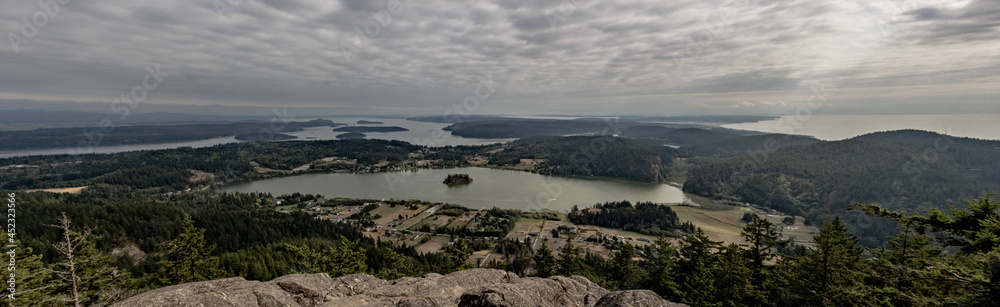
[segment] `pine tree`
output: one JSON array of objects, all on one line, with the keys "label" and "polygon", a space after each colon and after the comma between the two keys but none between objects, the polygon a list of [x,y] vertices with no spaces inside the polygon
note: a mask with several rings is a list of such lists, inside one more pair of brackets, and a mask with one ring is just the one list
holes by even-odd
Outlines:
[{"label": "pine tree", "polygon": [[993,201],[988,193],[987,195],[975,201],[967,201],[968,212],[951,207],[952,217],[947,216],[937,210],[932,210],[927,219],[916,216],[912,218],[919,224],[931,226],[935,230],[948,232],[954,236],[947,244],[961,247],[962,252],[975,258],[982,263],[981,267],[985,281],[981,283],[985,289],[972,304],[993,303],[1000,302],[1000,201]]},{"label": "pine tree", "polygon": [[325,264],[323,263],[327,260],[325,256],[308,245],[294,245],[286,243],[282,249],[290,254],[292,269],[293,272],[301,274],[306,273],[318,273],[323,272]]},{"label": "pine tree", "polygon": [[711,268],[716,262],[716,255],[712,252],[719,249],[719,242],[711,241],[700,227],[695,229],[694,233],[684,236],[679,252],[681,259],[678,264],[677,282],[680,286],[683,302],[698,306],[708,305],[715,300],[714,278],[712,274]]},{"label": "pine tree", "polygon": [[[752,302],[750,305],[758,305],[763,304],[766,300],[766,294],[771,292],[774,287],[771,283],[769,268],[765,263],[775,258],[777,254],[775,249],[779,243],[779,235],[774,224],[767,220],[753,214],[749,222],[744,228],[740,234],[747,242],[745,250],[739,249],[728,248],[726,252],[742,252],[746,257],[737,257],[748,262],[743,266],[750,270],[750,277],[751,279],[750,288],[746,289],[747,297],[752,298],[746,300],[748,304]],[[736,255],[729,255],[732,260],[736,259]]]},{"label": "pine tree", "polygon": [[854,305],[864,301],[864,295],[860,292],[863,280],[861,274],[863,263],[861,257],[862,250],[857,246],[858,239],[846,229],[840,218],[836,217],[830,222],[823,226],[819,235],[814,237],[816,244],[816,249],[809,251],[798,259],[796,265],[797,277],[793,285],[803,300],[802,304],[817,306],[831,306]]},{"label": "pine tree", "polygon": [[580,248],[578,248],[572,243],[572,239],[567,239],[567,241],[563,248],[562,252],[559,257],[558,264],[558,275],[569,276],[581,273],[582,265],[582,260],[580,254]]},{"label": "pine tree", "polygon": [[54,249],[60,253],[65,259],[55,265],[54,273],[60,280],[57,292],[62,300],[72,302],[74,306],[91,305],[103,305],[111,303],[124,297],[124,291],[131,275],[127,272],[119,270],[111,265],[111,259],[97,250],[94,238],[89,229],[80,232],[72,231],[70,219],[63,213],[59,225],[54,225],[63,232],[63,239],[54,245]]},{"label": "pine tree", "polygon": [[555,268],[556,263],[556,259],[552,254],[551,250],[543,243],[541,247],[537,250],[533,258],[535,262],[535,276],[540,277],[547,277],[552,276]]},{"label": "pine tree", "polygon": [[[851,208],[857,208],[870,215],[897,220],[907,227],[911,227],[918,233],[929,227],[935,231],[943,231],[952,235],[944,240],[944,245],[960,247],[962,253],[979,263],[979,274],[962,273],[957,270],[949,270],[950,278],[962,281],[958,294],[971,293],[971,301],[959,301],[965,305],[981,305],[1000,301],[1000,202],[991,200],[991,195],[987,195],[974,201],[966,201],[967,211],[951,207],[951,217],[934,208],[927,217],[916,215],[909,217],[902,213],[890,211],[873,204],[852,204]],[[913,251],[898,251],[894,256],[901,260],[910,261],[920,258],[919,254],[910,259],[908,255]],[[912,250],[905,248],[908,241],[901,238],[897,242],[902,250]],[[911,241],[919,246],[919,241]]]},{"label": "pine tree", "polygon": [[419,276],[418,264],[415,259],[401,255],[389,248],[383,248],[378,249],[377,251],[385,254],[388,261],[389,261],[388,265],[382,267],[375,275],[378,278],[386,280],[392,280],[408,276]]},{"label": "pine tree", "polygon": [[738,244],[730,244],[717,254],[717,264],[711,267],[714,284],[713,287],[716,292],[714,296],[716,302],[720,302],[722,306],[761,306],[765,305],[766,297],[762,291],[755,287],[754,280],[751,278],[752,272],[748,265],[745,251]]},{"label": "pine tree", "polygon": [[460,270],[469,268],[473,267],[468,262],[469,257],[470,253],[467,242],[462,238],[458,238],[452,242],[452,244],[445,249],[445,252],[450,255],[454,264],[454,270]]},{"label": "pine tree", "polygon": [[167,256],[167,260],[160,264],[163,269],[162,275],[166,278],[168,284],[177,284],[214,279],[222,275],[218,269],[217,260],[210,256],[215,247],[207,245],[204,235],[205,229],[196,228],[190,216],[184,216],[181,232],[172,242],[172,247]]},{"label": "pine tree", "polygon": [[676,258],[677,251],[672,246],[670,242],[663,236],[659,236],[647,250],[645,255],[649,280],[646,285],[655,292],[669,299],[677,300],[681,299],[678,284],[675,282]]},{"label": "pine tree", "polygon": [[336,246],[328,248],[325,252],[318,251],[307,245],[298,246],[289,244],[285,244],[285,250],[291,252],[294,271],[301,273],[327,273],[334,277],[358,273],[365,273],[368,269],[365,259],[366,250],[358,245],[345,238],[340,238],[337,242]]},{"label": "pine tree", "polygon": [[17,287],[15,291],[13,299],[8,296],[10,306],[40,306],[52,302],[52,295],[53,285],[59,285],[51,280],[52,276],[51,271],[44,268],[41,255],[33,255],[33,249],[29,247],[19,248],[22,246],[20,241],[15,241],[13,244],[19,247],[15,252],[16,267],[12,273],[17,283]]},{"label": "pine tree", "polygon": [[747,241],[747,248],[746,252],[750,261],[749,266],[754,274],[755,282],[761,282],[764,278],[765,262],[773,259],[776,255],[774,249],[778,243],[779,235],[773,223],[754,214],[750,222],[745,226],[740,235]]},{"label": "pine tree", "polygon": [[330,273],[333,277],[359,273],[365,273],[368,269],[365,259],[366,250],[358,244],[342,237],[337,247],[329,252],[329,263],[324,271]]},{"label": "pine tree", "polygon": [[942,249],[934,244],[933,239],[905,225],[901,229],[899,234],[889,238],[889,249],[883,248],[875,253],[874,261],[870,262],[868,275],[872,282],[871,297],[873,301],[882,301],[894,306],[921,306],[938,305],[949,299],[946,292],[952,282],[945,272],[955,269],[942,255]]},{"label": "pine tree", "polygon": [[619,251],[613,255],[611,262],[612,262],[613,278],[618,281],[617,285],[617,289],[631,289],[639,279],[639,269],[633,258],[637,255],[633,246],[627,243],[622,243]]}]

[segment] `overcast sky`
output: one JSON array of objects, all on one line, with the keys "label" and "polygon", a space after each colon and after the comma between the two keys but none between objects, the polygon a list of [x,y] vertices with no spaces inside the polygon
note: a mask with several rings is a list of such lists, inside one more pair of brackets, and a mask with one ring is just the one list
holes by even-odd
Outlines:
[{"label": "overcast sky", "polygon": [[[807,107],[815,113],[1000,113],[1000,0],[917,0],[901,1],[855,0],[762,1],[646,0],[506,1],[218,0],[125,1],[121,0],[2,0],[0,10],[0,104],[45,106],[47,101],[95,103],[110,109],[113,100],[142,86],[148,67],[159,66],[162,82],[147,77],[146,99],[136,105],[163,104],[330,107],[351,114],[438,114],[466,100],[488,76],[490,87],[480,87],[480,100],[471,111],[486,114],[786,114],[807,105],[811,93],[819,91],[827,98]],[[58,10],[44,9],[37,2],[58,3]]]}]

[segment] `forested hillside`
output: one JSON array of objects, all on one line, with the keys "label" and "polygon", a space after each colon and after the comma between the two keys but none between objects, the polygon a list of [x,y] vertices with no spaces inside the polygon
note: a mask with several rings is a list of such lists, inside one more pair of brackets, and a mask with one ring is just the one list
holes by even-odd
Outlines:
[{"label": "forested hillside", "polygon": [[691,145],[717,142],[738,137],[742,135],[753,134],[759,134],[751,132],[739,132],[727,129],[711,130],[699,128],[676,128],[659,125],[640,125],[627,128],[622,132],[621,136],[633,138],[662,145],[687,146]]},{"label": "forested hillside", "polygon": [[[382,244],[363,236],[359,227],[348,223],[331,223],[300,212],[280,213],[273,208],[275,197],[265,194],[220,194],[209,192],[155,195],[100,185],[80,194],[18,193],[19,215],[32,217],[19,220],[17,238],[20,238],[21,252],[17,254],[23,280],[29,281],[18,285],[35,294],[19,296],[26,306],[66,306],[55,296],[69,293],[70,284],[44,268],[62,269],[68,253],[60,245],[67,237],[80,246],[75,253],[77,263],[87,265],[76,268],[87,284],[79,289],[88,304],[102,304],[145,290],[186,282],[236,276],[259,280],[268,280],[291,273],[323,270],[336,275],[363,272],[387,278],[419,275],[429,272],[450,272],[463,267],[454,257],[440,253],[421,255],[411,248]],[[333,269],[318,266],[325,259],[337,259],[339,267]],[[68,228],[51,227],[63,224],[65,215]]]},{"label": "forested hillside", "polygon": [[698,164],[703,164],[740,156],[760,154],[791,146],[814,144],[822,141],[812,137],[777,134],[767,134],[765,135],[743,136],[732,138],[727,138],[720,141],[701,143],[682,147],[679,155],[686,158],[696,159]]},{"label": "forested hillside", "polygon": [[[842,214],[850,202],[877,202],[893,210],[924,213],[931,209],[960,205],[963,199],[978,197],[984,192],[1000,190],[1000,180],[996,180],[997,166],[996,157],[1000,156],[1000,142],[956,138],[923,132],[904,131],[864,136],[848,140],[787,147],[769,153],[765,152],[701,166],[691,170],[684,188],[687,192],[766,207],[819,220],[829,220],[832,216]],[[852,229],[859,231],[866,243],[873,244],[892,231],[893,225],[875,223]]]},{"label": "forested hillside", "polygon": [[133,145],[191,141],[238,135],[244,135],[243,139],[270,141],[275,133],[300,131],[306,127],[337,126],[341,125],[328,120],[318,119],[306,122],[276,122],[250,121],[231,123],[159,125],[135,125],[82,128],[52,128],[17,131],[0,131],[0,151],[53,148],[88,148],[92,146]]},{"label": "forested hillside", "polygon": [[[175,149],[105,154],[37,156],[0,159],[0,189],[26,189],[83,186],[103,183],[141,189],[154,188],[181,190],[196,183],[191,181],[191,169],[211,174],[219,181],[249,179],[264,175],[254,173],[254,164],[271,169],[290,170],[321,158],[338,157],[357,160],[356,164],[327,165],[328,168],[345,168],[353,170],[385,161],[399,163],[421,147],[398,141],[372,140],[339,140],[335,141],[275,142],[251,144],[235,143],[203,148],[184,147]],[[325,170],[320,166],[317,171]]]},{"label": "forested hillside", "polygon": [[601,176],[628,179],[637,181],[658,182],[663,179],[674,159],[674,154],[671,149],[662,147],[652,147],[630,139],[608,136],[577,136],[573,137],[540,137],[528,138],[512,142],[501,151],[489,155],[490,163],[499,166],[520,164],[520,159],[544,159],[536,168],[539,173],[558,175]]},{"label": "forested hillside", "polygon": [[920,156],[913,158],[914,166],[922,169],[924,164],[935,163],[937,155],[944,155],[953,160],[962,172],[980,182],[996,185],[1000,184],[1000,141],[984,140],[949,136],[932,132],[916,130],[899,130],[901,131],[882,132],[869,134],[856,137],[855,139],[897,143],[902,145],[921,150]]}]

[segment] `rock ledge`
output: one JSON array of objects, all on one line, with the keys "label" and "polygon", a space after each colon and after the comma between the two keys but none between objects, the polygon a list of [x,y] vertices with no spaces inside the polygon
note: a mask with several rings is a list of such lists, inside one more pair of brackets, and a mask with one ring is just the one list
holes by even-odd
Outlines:
[{"label": "rock ledge", "polygon": [[631,307],[652,306],[673,307],[686,305],[668,302],[649,290],[635,290],[610,292],[580,276],[540,278],[532,277],[520,278],[515,274],[501,270],[483,269],[472,269],[455,272],[447,275],[429,274],[419,278],[406,277],[390,281],[382,280],[366,274],[356,274],[333,278],[325,274],[300,274],[284,276],[267,282],[249,281],[239,277],[184,284],[157,289],[135,296],[113,305],[123,307],[189,306],[313,307],[354,306],[358,307],[393,306],[403,307],[470,306],[576,306],[595,307],[627,306]]}]

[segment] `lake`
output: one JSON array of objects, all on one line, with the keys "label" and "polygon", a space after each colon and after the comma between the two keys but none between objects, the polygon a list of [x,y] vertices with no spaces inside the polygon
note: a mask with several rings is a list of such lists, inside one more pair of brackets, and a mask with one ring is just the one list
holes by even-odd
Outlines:
[{"label": "lake", "polygon": [[[360,117],[356,118],[326,118],[337,123],[349,124],[353,126],[360,120],[376,121],[384,123],[380,125],[362,125],[366,126],[397,126],[409,129],[408,131],[381,133],[365,133],[367,139],[399,140],[419,145],[432,146],[478,145],[508,142],[514,139],[489,139],[467,138],[452,135],[450,131],[441,130],[450,124],[409,121],[403,118],[371,118]],[[0,158],[24,156],[71,154],[104,153],[113,153],[133,151],[169,149],[184,147],[200,148],[223,144],[239,142],[232,136],[201,140],[169,143],[140,144],[136,145],[96,146],[88,148],[57,148],[32,150],[0,151]],[[300,138],[288,141],[329,140],[335,140],[336,136],[344,132],[332,132],[333,127],[311,127],[302,131],[285,133]]]},{"label": "lake", "polygon": [[[574,204],[584,208],[599,202],[629,200],[633,202],[648,201],[659,203],[681,203],[685,196],[679,188],[659,183],[646,183],[604,178],[547,176],[526,172],[473,167],[469,168],[435,169],[421,169],[413,171],[351,174],[346,173],[310,174],[262,180],[225,186],[216,189],[223,192],[266,192],[276,196],[296,192],[323,195],[329,197],[380,199],[413,199],[456,204],[475,209],[495,207],[505,209],[536,210],[547,209],[567,212]],[[468,173],[473,180],[471,184],[449,187],[442,183],[447,174]]]},{"label": "lake", "polygon": [[948,114],[946,115],[814,115],[807,118],[798,119],[794,116],[783,116],[779,119],[748,123],[729,124],[721,126],[726,128],[759,131],[773,133],[786,133],[812,136],[822,140],[840,140],[874,132],[907,129],[914,129],[930,131],[954,136],[996,140],[1000,140],[1000,114]]}]

